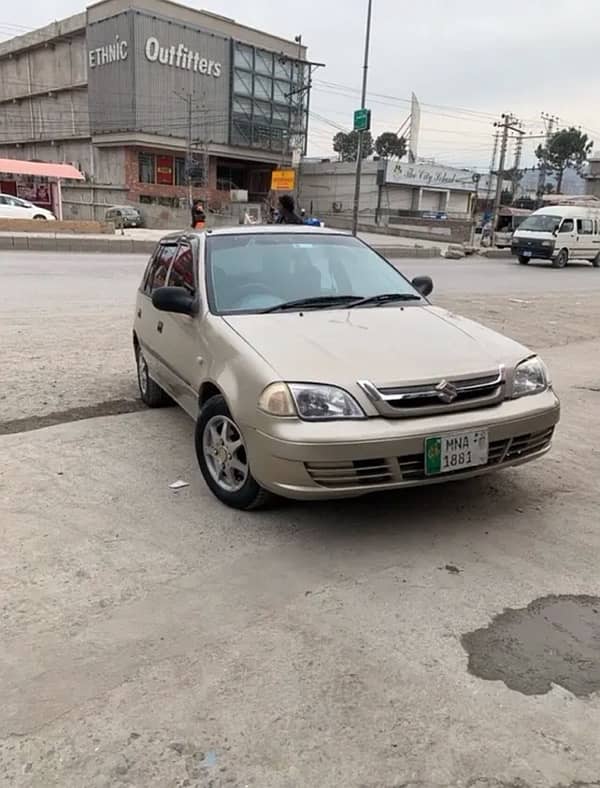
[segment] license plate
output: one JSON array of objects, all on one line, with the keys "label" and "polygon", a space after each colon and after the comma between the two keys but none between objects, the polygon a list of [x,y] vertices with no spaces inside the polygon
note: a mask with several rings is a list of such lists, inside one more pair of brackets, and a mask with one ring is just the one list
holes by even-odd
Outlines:
[{"label": "license plate", "polygon": [[475,431],[456,433],[439,436],[428,437],[425,441],[425,474],[431,476],[484,465],[488,462],[488,434],[486,429]]},{"label": "license plate", "polygon": [[532,252],[530,251],[523,251],[522,254],[522,256],[526,257],[530,257],[532,256]]}]

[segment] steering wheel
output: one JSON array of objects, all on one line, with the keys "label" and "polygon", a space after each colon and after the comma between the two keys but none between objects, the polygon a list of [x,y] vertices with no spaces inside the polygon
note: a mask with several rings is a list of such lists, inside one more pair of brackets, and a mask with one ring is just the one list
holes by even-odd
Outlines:
[{"label": "steering wheel", "polygon": [[257,293],[272,296],[274,295],[267,285],[257,282],[255,283],[251,283],[241,286],[238,290],[238,295],[240,298]]}]

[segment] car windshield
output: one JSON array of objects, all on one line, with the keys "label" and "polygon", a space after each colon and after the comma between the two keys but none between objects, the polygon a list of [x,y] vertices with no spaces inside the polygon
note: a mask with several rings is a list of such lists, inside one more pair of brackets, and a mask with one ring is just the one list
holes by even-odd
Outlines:
[{"label": "car windshield", "polygon": [[[213,311],[222,314],[263,312],[281,304],[289,304],[291,310],[310,308],[339,308],[343,303],[384,294],[404,294],[413,298],[416,304],[423,302],[416,290],[395,268],[362,242],[350,236],[318,234],[282,234],[259,233],[215,236],[207,238],[207,282],[210,306]],[[403,301],[389,300],[390,305],[406,305]]]},{"label": "car windshield", "polygon": [[541,214],[535,215],[535,214],[526,218],[519,226],[519,230],[533,231],[554,232],[560,224],[561,217],[556,215]]}]

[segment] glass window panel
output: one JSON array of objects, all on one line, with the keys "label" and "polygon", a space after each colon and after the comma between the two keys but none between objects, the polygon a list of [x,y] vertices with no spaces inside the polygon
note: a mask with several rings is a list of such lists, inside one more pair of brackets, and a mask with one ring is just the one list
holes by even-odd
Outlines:
[{"label": "glass window panel", "polygon": [[252,112],[252,103],[250,99],[235,97],[233,101],[233,111],[236,116],[240,116],[244,118],[250,119]]},{"label": "glass window panel", "polygon": [[273,125],[286,128],[289,126],[289,111],[279,107],[273,107]]},{"label": "glass window panel", "polygon": [[232,140],[234,144],[249,146],[251,143],[251,126],[249,122],[234,119],[232,130]]},{"label": "glass window panel", "polygon": [[257,73],[272,75],[273,69],[273,54],[265,52],[261,50],[255,50],[255,69]]},{"label": "glass window panel", "polygon": [[289,80],[291,76],[292,62],[285,57],[277,56],[275,59],[275,76],[281,78]]},{"label": "glass window panel", "polygon": [[155,183],[156,178],[155,175],[155,158],[154,154],[139,153],[138,158],[138,181],[141,183]]},{"label": "glass window panel", "polygon": [[290,95],[291,88],[289,83],[277,80],[274,84],[274,101],[279,103],[286,104],[290,104]]},{"label": "glass window panel", "polygon": [[236,69],[234,76],[234,93],[245,95],[252,95],[252,75]]},{"label": "glass window panel", "polygon": [[272,80],[263,76],[255,75],[255,89],[254,94],[256,98],[271,100],[272,94]]},{"label": "glass window panel", "polygon": [[236,43],[235,46],[234,63],[236,67],[244,68],[252,71],[254,67],[253,62],[253,48],[244,44]]},{"label": "glass window panel", "polygon": [[271,117],[271,104],[267,102],[256,101],[254,104],[254,117],[256,123],[266,125],[270,125]]}]

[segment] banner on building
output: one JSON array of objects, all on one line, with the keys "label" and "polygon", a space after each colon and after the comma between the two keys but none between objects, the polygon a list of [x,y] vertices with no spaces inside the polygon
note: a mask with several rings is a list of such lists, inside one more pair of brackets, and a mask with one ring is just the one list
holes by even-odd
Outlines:
[{"label": "banner on building", "polygon": [[281,169],[272,171],[271,184],[271,189],[275,191],[293,191],[295,187],[295,170],[291,169]]}]

